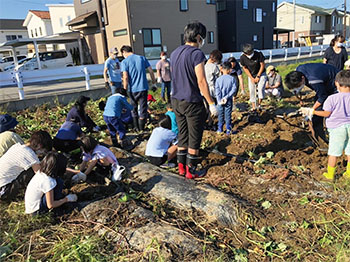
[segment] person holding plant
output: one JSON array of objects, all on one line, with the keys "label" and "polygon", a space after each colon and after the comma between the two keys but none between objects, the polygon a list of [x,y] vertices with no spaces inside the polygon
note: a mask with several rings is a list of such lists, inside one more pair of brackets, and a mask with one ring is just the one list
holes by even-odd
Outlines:
[{"label": "person holding plant", "polygon": [[24,144],[24,143],[21,137],[17,134],[16,134],[14,129],[15,127],[18,123],[16,119],[7,114],[3,114],[5,115],[0,115],[0,157],[2,157],[8,150],[11,146],[17,143]]},{"label": "person holding plant", "polygon": [[68,202],[77,202],[77,195],[73,194],[70,194],[66,196],[62,192],[64,184],[63,180],[60,178],[65,174],[67,163],[67,159],[63,155],[56,152],[49,152],[42,161],[38,170],[28,184],[25,194],[25,213],[30,214],[40,214],[48,212],[50,209],[57,208]]}]

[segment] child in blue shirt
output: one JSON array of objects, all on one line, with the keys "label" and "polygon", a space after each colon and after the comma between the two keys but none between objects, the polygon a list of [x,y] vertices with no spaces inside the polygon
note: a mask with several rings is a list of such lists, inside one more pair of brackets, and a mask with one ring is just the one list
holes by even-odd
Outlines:
[{"label": "child in blue shirt", "polygon": [[170,117],[171,121],[172,128],[171,129],[177,136],[178,134],[178,128],[176,120],[176,116],[174,112],[173,111],[172,106],[169,102],[167,105],[167,113],[166,111],[165,115]]},{"label": "child in blue shirt", "polygon": [[237,84],[235,79],[230,74],[231,70],[232,70],[230,62],[224,62],[221,67],[222,76],[221,76],[216,80],[215,87],[216,96],[218,103],[218,109],[219,113],[218,118],[218,128],[217,132],[222,133],[223,131],[224,119],[226,124],[226,134],[230,134],[232,129],[231,124],[231,118],[233,101],[233,97],[237,90]]},{"label": "child in blue shirt", "polygon": [[81,144],[80,143],[80,138],[82,137],[83,133],[79,125],[79,118],[74,118],[74,117],[67,121],[67,119],[60,128],[55,137],[53,140],[53,146],[57,151],[61,151],[62,152],[67,153],[74,150],[79,148]]}]

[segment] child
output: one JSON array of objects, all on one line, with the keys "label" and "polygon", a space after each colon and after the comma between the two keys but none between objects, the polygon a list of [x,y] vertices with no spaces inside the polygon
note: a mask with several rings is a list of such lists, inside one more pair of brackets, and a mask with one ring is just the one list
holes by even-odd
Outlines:
[{"label": "child", "polygon": [[[158,166],[167,167],[175,167],[175,164],[169,163],[169,161],[176,157],[177,150],[177,146],[174,141],[178,135],[171,131],[172,127],[172,123],[170,117],[166,115],[166,118],[159,122],[159,127],[154,129],[148,141],[145,154],[148,158],[151,163]],[[168,161],[168,165],[162,165],[167,161]]]},{"label": "child", "polygon": [[0,115],[0,157],[2,157],[8,150],[11,146],[17,143],[24,144],[24,143],[21,137],[17,134],[16,134],[14,129],[15,127],[18,123],[16,119],[7,114],[3,115]]},{"label": "child", "polygon": [[17,143],[10,148],[0,159],[0,199],[10,201],[14,199],[20,190],[25,188],[33,176],[40,168],[38,155],[44,154],[52,149],[52,140],[49,134],[45,131],[38,131],[33,133],[30,139],[29,143],[23,144]]},{"label": "child", "polygon": [[109,130],[113,145],[118,147],[119,145],[116,135],[118,134],[120,140],[123,148],[128,147],[128,141],[125,136],[126,132],[125,126],[122,121],[122,114],[123,110],[132,110],[133,107],[128,103],[126,97],[122,93],[122,88],[118,88],[114,91],[117,92],[109,97],[108,96],[107,102],[104,109],[103,117],[107,125],[108,130]]},{"label": "child", "polygon": [[221,63],[222,57],[222,53],[218,50],[213,50],[210,54],[209,59],[205,65],[205,74],[209,89],[211,97],[214,99],[216,98],[215,91],[215,83],[216,79],[220,76],[220,72],[219,65]]},{"label": "child", "polygon": [[75,194],[71,194],[64,196],[62,192],[63,188],[63,180],[60,178],[65,172],[67,164],[67,159],[63,155],[56,152],[49,152],[42,161],[39,169],[30,181],[27,187],[25,194],[25,213],[30,214],[39,214],[46,213],[49,209],[56,208],[68,202],[73,202],[77,201],[77,197]]},{"label": "child", "polygon": [[271,96],[279,99],[280,98],[282,97],[283,89],[282,77],[278,73],[277,69],[272,65],[271,65],[267,67],[266,72],[267,76],[267,80],[265,88],[265,93],[269,96]]},{"label": "child", "polygon": [[79,123],[79,119],[77,118],[73,118],[69,120],[64,122],[62,126],[61,126],[54,139],[53,140],[53,147],[58,151],[64,152],[67,153],[76,149],[80,147],[80,139],[83,134],[83,133],[78,123]]},{"label": "child", "polygon": [[234,57],[230,57],[227,61],[231,63],[231,70],[232,68],[230,75],[235,78],[237,87],[236,93],[234,94],[233,101],[233,110],[236,110],[237,108],[235,104],[235,99],[238,93],[239,88],[241,88],[241,94],[244,95],[245,95],[244,84],[243,76],[242,74],[242,70],[239,64],[235,58]]},{"label": "child", "polygon": [[162,84],[161,85],[161,96],[163,101],[166,101],[165,96],[165,92],[167,96],[167,101],[169,104],[170,100],[171,88],[171,77],[170,66],[170,62],[167,58],[167,53],[162,51],[160,55],[161,60],[158,61],[156,65],[157,73],[157,82]]},{"label": "child", "polygon": [[174,112],[173,111],[172,106],[169,102],[166,107],[167,109],[167,113],[166,111],[165,115],[170,117],[171,121],[171,126],[172,126],[171,130],[177,135],[178,135],[178,128],[176,120],[176,116]]},{"label": "child", "polygon": [[[257,108],[260,109],[260,105],[265,95],[265,86],[267,79],[265,71],[265,61],[264,63],[265,58],[263,54],[259,51],[255,51],[252,44],[243,44],[243,53],[240,58],[240,61],[244,71],[247,74],[248,78],[250,97],[250,101],[252,105],[252,109],[254,112]],[[258,90],[258,103],[256,103],[256,87]]]},{"label": "child", "polygon": [[72,182],[75,183],[82,181],[85,181],[87,177],[93,169],[97,164],[105,168],[110,168],[112,172],[112,179],[116,175],[119,169],[118,161],[112,151],[106,147],[98,144],[98,143],[93,137],[87,136],[81,139],[83,155],[83,161],[81,165],[80,170],[76,170],[68,169],[67,170],[77,174],[72,177]]},{"label": "child", "polygon": [[328,165],[327,172],[322,175],[329,180],[333,180],[335,176],[337,157],[341,156],[344,149],[348,159],[346,172],[342,175],[346,178],[350,179],[350,70],[342,70],[336,76],[335,83],[339,92],[328,97],[325,101],[323,107],[323,111],[316,111],[311,108],[302,108],[301,111],[306,115],[312,116],[312,114],[323,117],[326,117],[326,127],[328,128],[329,134]]},{"label": "child", "polygon": [[218,108],[219,112],[218,119],[218,128],[217,133],[223,133],[224,118],[226,125],[226,134],[231,134],[231,118],[233,99],[234,94],[237,90],[237,86],[235,78],[230,75],[231,69],[231,62],[224,62],[221,67],[222,76],[217,79],[215,86],[215,90],[218,103]]}]

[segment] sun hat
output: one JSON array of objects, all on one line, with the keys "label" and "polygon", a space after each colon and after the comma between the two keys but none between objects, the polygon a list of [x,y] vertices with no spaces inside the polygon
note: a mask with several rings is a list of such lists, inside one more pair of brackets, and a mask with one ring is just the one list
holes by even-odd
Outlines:
[{"label": "sun hat", "polygon": [[266,74],[268,74],[272,71],[276,71],[275,67],[273,65],[269,65],[271,66],[268,66],[266,70]]},{"label": "sun hat", "polygon": [[0,115],[0,133],[4,132],[11,129],[15,127],[18,123],[16,119],[7,114],[3,114],[5,115]]}]

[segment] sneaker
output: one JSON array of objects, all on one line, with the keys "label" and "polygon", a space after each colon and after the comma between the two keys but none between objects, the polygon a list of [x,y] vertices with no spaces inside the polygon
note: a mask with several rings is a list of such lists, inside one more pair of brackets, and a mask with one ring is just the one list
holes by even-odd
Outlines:
[{"label": "sneaker", "polygon": [[112,181],[115,182],[120,181],[122,178],[122,174],[125,170],[125,167],[117,164],[118,163],[114,163],[112,166]]},{"label": "sneaker", "polygon": [[206,170],[204,169],[200,170],[196,170],[194,167],[191,171],[189,167],[190,166],[186,166],[186,176],[184,176],[188,179],[193,179],[197,178],[202,177],[206,174]]},{"label": "sneaker", "polygon": [[162,168],[166,168],[164,169],[171,168],[175,168],[176,166],[176,164],[174,163],[165,163],[159,166]]}]

